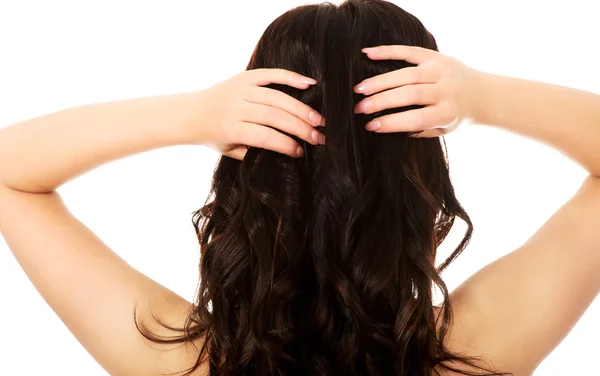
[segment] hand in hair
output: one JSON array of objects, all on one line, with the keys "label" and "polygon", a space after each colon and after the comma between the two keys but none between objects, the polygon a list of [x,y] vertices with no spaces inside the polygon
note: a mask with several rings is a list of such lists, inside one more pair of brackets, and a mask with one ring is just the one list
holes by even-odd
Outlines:
[{"label": "hand in hair", "polygon": [[454,131],[464,119],[475,120],[479,110],[481,72],[467,66],[458,60],[433,50],[415,46],[397,45],[390,45],[363,49],[369,58],[375,60],[402,60],[417,65],[400,69],[366,79],[355,86],[354,91],[369,96],[356,105],[355,112],[369,114],[391,108],[413,105],[427,105],[423,108],[391,114],[374,119],[366,125],[366,129],[377,132],[414,132],[423,131],[414,137],[436,137]]},{"label": "hand in hair", "polygon": [[324,124],[323,118],[319,113],[300,101],[278,90],[262,87],[271,84],[280,84],[287,85],[300,89],[306,89],[317,82],[313,79],[285,69],[264,68],[242,72],[203,91],[206,99],[202,104],[207,106],[204,112],[208,118],[203,119],[207,126],[202,129],[204,143],[214,148],[224,155],[242,160],[249,146],[271,150],[294,157],[302,156],[304,151],[296,141],[284,133],[298,137],[314,145],[325,142],[324,136],[315,128]]}]

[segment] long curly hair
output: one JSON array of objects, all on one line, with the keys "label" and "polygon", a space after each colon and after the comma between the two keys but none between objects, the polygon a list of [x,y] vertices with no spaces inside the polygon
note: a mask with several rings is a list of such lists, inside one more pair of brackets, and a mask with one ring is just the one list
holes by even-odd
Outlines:
[{"label": "long curly hair", "polygon": [[[192,215],[201,248],[199,291],[185,328],[170,328],[183,333],[177,338],[161,338],[137,326],[147,338],[160,343],[181,343],[202,337],[205,341],[194,369],[186,370],[189,376],[207,355],[211,376],[240,375],[387,375],[430,376],[441,367],[467,375],[502,375],[473,362],[478,357],[464,357],[450,352],[443,344],[452,320],[452,305],[440,273],[464,250],[472,234],[472,223],[453,192],[443,138],[414,138],[409,133],[379,134],[365,130],[364,125],[375,117],[423,107],[409,106],[370,114],[355,114],[353,108],[364,96],[353,92],[353,86],[366,78],[414,65],[401,61],[372,61],[360,51],[362,47],[401,44],[437,50],[436,40],[416,17],[391,3],[380,0],[349,0],[338,6],[330,3],[301,6],[286,12],[269,25],[257,44],[246,70],[281,67],[316,79],[319,83],[305,90],[277,84],[269,85],[311,106],[325,116],[326,145],[312,145],[296,138],[306,150],[303,157],[295,158],[258,148],[250,148],[242,162],[222,155],[214,172],[208,203]],[[461,243],[439,267],[435,267],[436,251],[458,217],[468,225]],[[434,283],[445,297],[438,316],[434,315],[433,292]],[[456,361],[486,372],[478,373],[455,368]]]}]

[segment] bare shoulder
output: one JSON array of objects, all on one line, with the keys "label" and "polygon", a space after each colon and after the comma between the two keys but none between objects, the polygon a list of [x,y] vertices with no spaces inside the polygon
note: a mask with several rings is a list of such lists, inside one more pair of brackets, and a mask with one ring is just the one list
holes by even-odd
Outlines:
[{"label": "bare shoulder", "polygon": [[154,317],[172,327],[182,327],[192,305],[188,301],[135,269],[104,243],[86,226],[68,211],[58,193],[32,194],[13,190],[0,185],[0,231],[16,259],[40,294],[81,344],[108,373],[115,376],[128,375],[141,375],[174,374],[195,364],[202,339],[185,345],[161,345],[147,341],[137,330],[134,320],[134,309],[140,322],[158,336],[177,335],[153,322]]},{"label": "bare shoulder", "polygon": [[589,177],[584,182],[578,192],[567,202],[522,246],[488,265],[474,274],[450,294],[455,320],[448,335],[447,345],[451,350],[464,352],[468,355],[485,357],[498,372],[511,372],[516,376],[531,375],[536,368],[566,336],[595,299],[600,292],[600,232],[597,227],[600,216],[600,178]]}]

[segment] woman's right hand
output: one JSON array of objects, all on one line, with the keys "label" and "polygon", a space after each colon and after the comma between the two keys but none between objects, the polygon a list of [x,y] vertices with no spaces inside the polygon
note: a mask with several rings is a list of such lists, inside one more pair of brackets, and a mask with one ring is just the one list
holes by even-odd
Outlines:
[{"label": "woman's right hand", "polygon": [[483,73],[471,68],[454,58],[444,55],[437,51],[416,46],[398,45],[390,45],[362,49],[372,60],[403,60],[418,66],[400,69],[366,79],[355,86],[355,92],[370,96],[357,104],[354,112],[369,114],[387,109],[415,105],[427,105],[423,108],[387,115],[374,119],[367,124],[366,129],[377,132],[422,132],[414,137],[436,137],[454,131],[464,119],[473,120],[478,119],[481,109]]}]

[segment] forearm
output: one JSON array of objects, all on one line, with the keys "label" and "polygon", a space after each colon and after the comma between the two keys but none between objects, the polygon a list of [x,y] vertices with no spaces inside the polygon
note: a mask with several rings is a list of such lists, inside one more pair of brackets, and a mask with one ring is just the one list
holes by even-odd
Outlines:
[{"label": "forearm", "polygon": [[596,177],[600,177],[600,96],[592,93],[552,84],[483,73],[482,111],[475,120],[478,123],[496,126],[546,143],[556,148],[579,163]]},{"label": "forearm", "polygon": [[190,93],[182,94],[134,99],[87,105],[64,110],[28,120],[0,129],[0,183],[17,190],[35,193],[41,193],[53,191],[63,183],[100,165],[124,157],[157,148],[175,145],[186,142],[180,130],[185,128],[184,123],[193,121],[199,117],[193,115],[197,110],[194,101],[196,97]]}]

